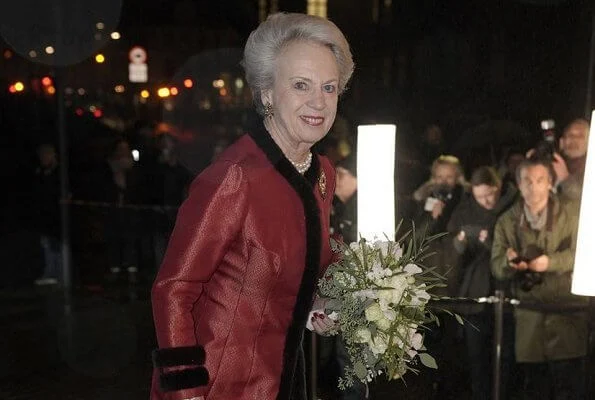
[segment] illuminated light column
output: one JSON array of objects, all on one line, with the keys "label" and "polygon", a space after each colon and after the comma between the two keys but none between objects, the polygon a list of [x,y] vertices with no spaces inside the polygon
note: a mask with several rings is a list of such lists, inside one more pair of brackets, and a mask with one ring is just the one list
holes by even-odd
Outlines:
[{"label": "illuminated light column", "polygon": [[396,125],[364,125],[358,126],[357,151],[357,217],[358,235],[368,240],[376,238],[380,240],[395,239],[395,184],[394,180]]},{"label": "illuminated light column", "polygon": [[327,0],[308,0],[307,5],[307,14],[310,15],[318,16],[323,18],[327,18]]},{"label": "illuminated light column", "polygon": [[593,125],[595,114],[595,109],[592,114],[591,123],[591,130],[589,136],[582,192],[575,259],[571,291],[575,295],[595,296],[595,247],[592,242],[595,234],[595,141],[591,140],[595,131]]}]

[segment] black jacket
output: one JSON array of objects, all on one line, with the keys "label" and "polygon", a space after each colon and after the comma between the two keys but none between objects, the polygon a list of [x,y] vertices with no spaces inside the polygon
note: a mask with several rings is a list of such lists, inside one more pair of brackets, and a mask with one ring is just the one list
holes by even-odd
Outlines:
[{"label": "black jacket", "polygon": [[[510,184],[504,187],[500,198],[494,209],[488,210],[479,205],[471,194],[466,195],[454,211],[448,225],[448,231],[452,233],[452,244],[460,257],[458,265],[459,270],[456,295],[461,297],[476,298],[490,295],[494,289],[494,280],[492,279],[490,266],[491,262],[491,251],[494,227],[499,216],[513,204],[518,197],[518,190]],[[480,312],[484,309],[484,305],[472,305],[468,307],[462,307],[460,312],[475,313]],[[480,230],[487,230],[488,234],[487,238],[483,243],[478,240]],[[460,231],[465,231],[466,236],[464,241],[459,241],[456,237]]]}]

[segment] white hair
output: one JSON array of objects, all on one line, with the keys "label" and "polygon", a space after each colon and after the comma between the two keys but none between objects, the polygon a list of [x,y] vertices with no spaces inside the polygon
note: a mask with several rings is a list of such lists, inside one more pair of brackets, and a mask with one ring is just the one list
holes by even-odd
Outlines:
[{"label": "white hair", "polygon": [[244,57],[241,63],[245,70],[247,83],[252,91],[253,100],[256,110],[262,115],[265,109],[261,99],[262,91],[273,88],[276,58],[291,42],[298,41],[314,42],[327,47],[331,50],[337,62],[339,69],[339,75],[338,94],[344,92],[354,69],[354,65],[349,45],[344,35],[335,24],[328,20],[320,17],[296,13],[277,13],[271,15],[250,34],[244,49]]}]

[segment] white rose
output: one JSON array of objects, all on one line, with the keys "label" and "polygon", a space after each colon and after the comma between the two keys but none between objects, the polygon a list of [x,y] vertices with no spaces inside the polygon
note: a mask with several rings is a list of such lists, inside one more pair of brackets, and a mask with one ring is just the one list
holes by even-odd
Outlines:
[{"label": "white rose", "polygon": [[365,328],[358,328],[355,335],[355,341],[358,343],[365,343],[370,341],[371,339],[371,333],[369,329]]},{"label": "white rose", "polygon": [[370,349],[375,355],[382,354],[385,352],[388,346],[388,345],[385,334],[379,333],[371,339],[368,343]]},{"label": "white rose", "polygon": [[383,313],[378,303],[375,302],[366,308],[365,312],[365,316],[368,321],[377,321],[382,318],[383,318]]},{"label": "white rose", "polygon": [[388,319],[386,318],[382,318],[375,322],[379,329],[386,331],[390,329],[391,323],[392,322]]}]

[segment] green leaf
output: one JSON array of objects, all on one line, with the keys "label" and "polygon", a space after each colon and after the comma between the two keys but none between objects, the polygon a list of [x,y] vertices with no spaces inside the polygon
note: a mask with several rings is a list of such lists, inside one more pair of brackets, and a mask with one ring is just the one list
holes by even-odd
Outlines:
[{"label": "green leaf", "polygon": [[438,368],[437,364],[435,360],[430,354],[426,353],[418,353],[420,360],[423,365],[429,368],[436,369]]},{"label": "green leaf", "polygon": [[458,314],[454,314],[455,318],[460,325],[464,325],[464,323],[462,317]]},{"label": "green leaf", "polygon": [[365,381],[368,372],[365,366],[362,362],[356,362],[354,366],[354,371],[356,375],[361,381]]}]

